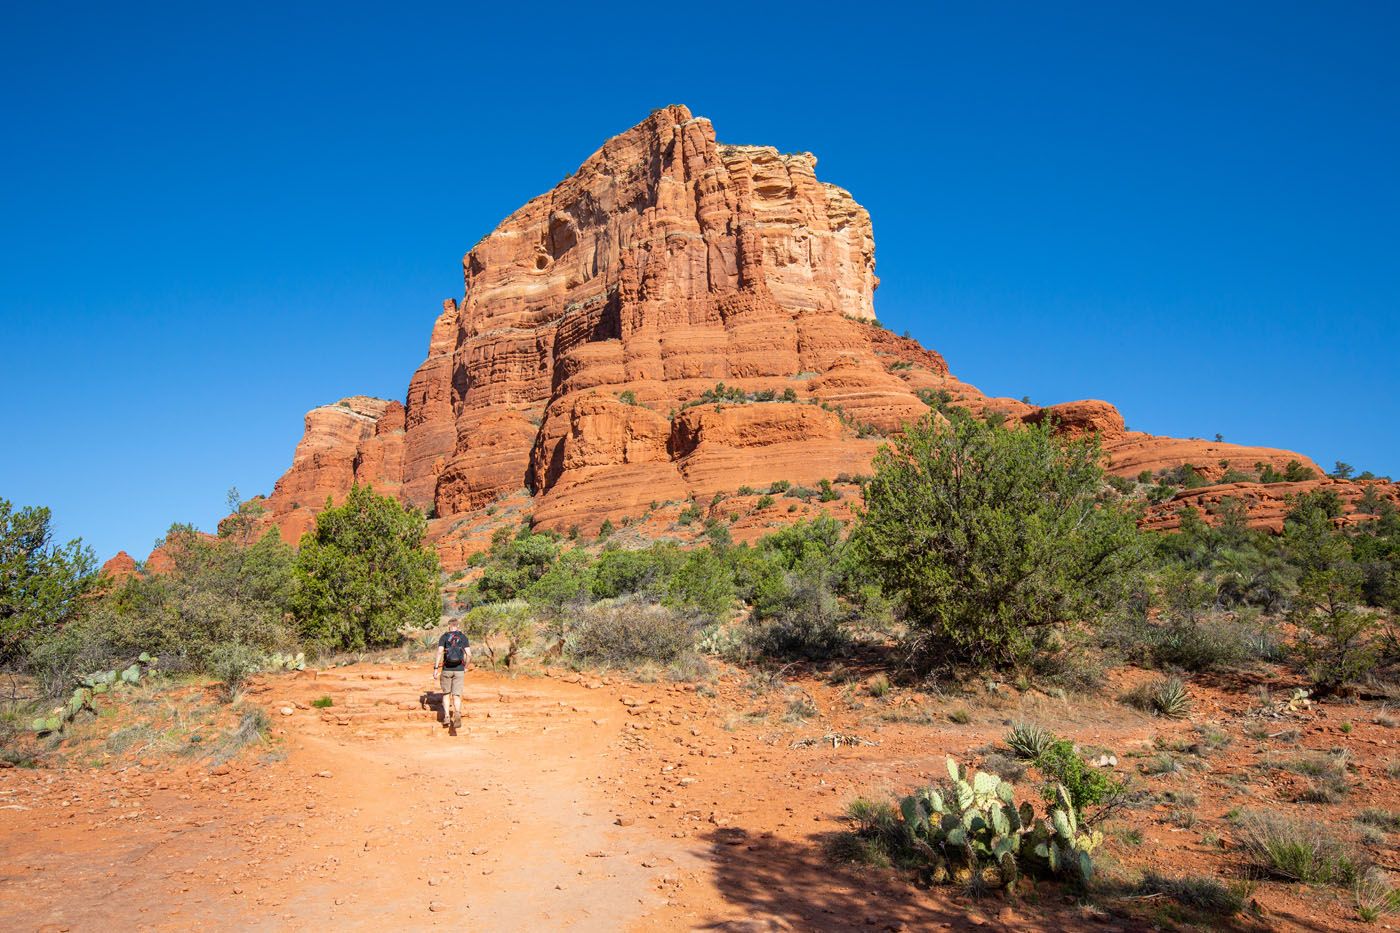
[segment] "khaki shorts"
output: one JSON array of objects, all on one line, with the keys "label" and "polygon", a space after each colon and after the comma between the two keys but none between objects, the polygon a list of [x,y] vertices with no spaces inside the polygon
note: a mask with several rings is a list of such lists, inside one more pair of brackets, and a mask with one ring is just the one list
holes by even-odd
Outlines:
[{"label": "khaki shorts", "polygon": [[443,670],[440,674],[440,684],[442,693],[446,695],[461,696],[463,691],[465,670]]}]

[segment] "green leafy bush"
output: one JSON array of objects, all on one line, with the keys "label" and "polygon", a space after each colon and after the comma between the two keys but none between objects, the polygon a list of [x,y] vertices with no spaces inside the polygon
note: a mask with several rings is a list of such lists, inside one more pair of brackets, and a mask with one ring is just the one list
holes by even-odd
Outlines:
[{"label": "green leafy bush", "polygon": [[218,646],[239,643],[262,654],[295,650],[295,637],[286,620],[294,584],[292,574],[293,554],[274,529],[249,546],[230,535],[213,538],[177,523],[158,544],[169,562],[169,571],[146,578],[132,577],[85,607],[85,611],[61,629],[33,645],[29,667],[50,695],[60,695],[87,672],[130,663],[145,651],[160,656],[162,669],[173,672],[212,671],[212,657]]},{"label": "green leafy bush", "polygon": [[590,593],[594,599],[609,599],[631,594],[646,594],[658,599],[665,591],[670,577],[685,559],[683,552],[673,544],[661,543],[642,549],[629,549],[610,547],[602,552],[593,564],[590,575]]},{"label": "green leafy bush", "polygon": [[1103,770],[1092,767],[1080,756],[1072,743],[1066,740],[1054,740],[1034,760],[1035,767],[1049,780],[1042,793],[1047,802],[1053,802],[1061,787],[1067,792],[1075,813],[1082,817],[1086,808],[1101,805],[1123,790],[1123,785]]},{"label": "green leafy bush", "polygon": [[905,603],[911,663],[923,670],[950,665],[1002,668],[1026,662],[1052,633],[1071,622],[1096,619],[1123,602],[1146,555],[1132,512],[1097,500],[1103,476],[1096,439],[1061,442],[1047,424],[1008,431],[962,416],[943,423],[930,417],[914,425],[876,456],[876,474],[866,488],[866,507],[853,537],[871,577]]},{"label": "green leafy bush", "polygon": [[82,612],[85,598],[100,585],[94,553],[78,539],[61,546],[53,543],[50,510],[42,507],[26,507],[15,510],[10,501],[0,498],[0,665],[7,665],[23,659],[34,642],[50,637]]},{"label": "green leafy bush", "polygon": [[294,571],[297,587],[291,605],[303,635],[329,646],[353,649],[397,644],[402,628],[426,628],[440,618],[439,564],[435,552],[423,546],[426,522],[422,514],[388,497],[376,495],[371,488],[354,485],[341,506],[328,508],[317,515],[315,529],[303,536]]}]

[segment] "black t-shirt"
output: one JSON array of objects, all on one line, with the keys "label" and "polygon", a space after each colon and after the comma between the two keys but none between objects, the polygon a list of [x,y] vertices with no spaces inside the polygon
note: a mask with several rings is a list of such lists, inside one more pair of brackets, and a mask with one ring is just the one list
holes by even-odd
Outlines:
[{"label": "black t-shirt", "polygon": [[[466,669],[465,649],[471,646],[466,635],[460,631],[447,631],[440,637],[439,646],[443,649],[444,655],[443,669],[449,671]],[[447,656],[447,649],[454,639],[458,641],[464,652],[462,661],[455,664],[449,662]]]}]

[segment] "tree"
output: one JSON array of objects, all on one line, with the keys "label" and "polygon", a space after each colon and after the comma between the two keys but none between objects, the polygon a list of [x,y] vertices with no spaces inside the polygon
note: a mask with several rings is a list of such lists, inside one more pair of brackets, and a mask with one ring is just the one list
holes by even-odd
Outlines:
[{"label": "tree", "polygon": [[259,522],[266,511],[260,498],[255,498],[244,503],[236,486],[231,486],[227,492],[225,502],[230,514],[218,524],[219,536],[233,538],[243,545],[249,545],[256,534]]},{"label": "tree", "polygon": [[1092,622],[1103,612],[1121,603],[1146,553],[1131,512],[1119,504],[1097,501],[1103,475],[1097,438],[1065,442],[1056,437],[1050,424],[1006,430],[955,414],[950,421],[931,413],[878,453],[854,541],[864,565],[888,594],[905,600],[911,664],[922,671],[951,666],[1004,668],[1026,661],[1052,631],[1074,621]]},{"label": "tree", "polygon": [[421,513],[388,497],[376,495],[370,487],[354,486],[341,507],[328,507],[317,516],[316,527],[303,536],[294,571],[297,588],[291,604],[303,634],[330,646],[355,649],[396,644],[403,627],[428,627],[440,618],[439,566],[436,554],[422,545],[427,521]]},{"label": "tree", "polygon": [[44,507],[24,507],[16,511],[8,500],[0,498],[0,664],[9,664],[20,658],[31,640],[56,631],[81,611],[84,596],[92,591],[99,581],[94,553],[78,539],[61,546],[53,543],[50,510]]},{"label": "tree", "polygon": [[1338,460],[1334,465],[1333,477],[1339,479],[1349,479],[1356,470],[1353,466],[1342,461]]}]

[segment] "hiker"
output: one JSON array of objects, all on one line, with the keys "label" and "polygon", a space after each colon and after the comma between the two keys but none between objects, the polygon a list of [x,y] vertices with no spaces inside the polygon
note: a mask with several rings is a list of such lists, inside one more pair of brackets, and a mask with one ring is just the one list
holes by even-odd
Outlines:
[{"label": "hiker", "polygon": [[434,664],[434,676],[439,679],[442,695],[444,724],[455,728],[461,725],[461,701],[465,672],[471,657],[471,650],[468,638],[460,629],[458,619],[450,619],[447,630],[440,638]]}]

